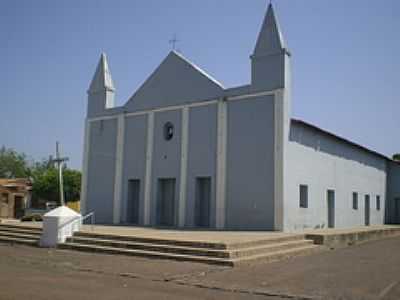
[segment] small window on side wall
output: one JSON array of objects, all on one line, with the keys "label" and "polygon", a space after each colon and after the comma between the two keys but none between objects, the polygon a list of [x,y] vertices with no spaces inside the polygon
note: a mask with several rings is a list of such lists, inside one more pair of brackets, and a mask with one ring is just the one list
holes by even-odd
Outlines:
[{"label": "small window on side wall", "polygon": [[299,191],[300,195],[300,207],[303,208],[308,208],[308,186],[306,185],[300,185]]},{"label": "small window on side wall", "polygon": [[376,209],[379,211],[381,208],[380,196],[378,196],[380,195],[376,196]]},{"label": "small window on side wall", "polygon": [[358,194],[357,192],[353,192],[353,199],[352,197],[353,201],[353,209],[356,210],[358,209]]}]

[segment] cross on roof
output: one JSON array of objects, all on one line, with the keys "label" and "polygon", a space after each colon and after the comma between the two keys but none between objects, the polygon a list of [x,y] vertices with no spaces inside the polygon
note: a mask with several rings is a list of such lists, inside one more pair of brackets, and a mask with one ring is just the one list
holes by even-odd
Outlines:
[{"label": "cross on roof", "polygon": [[177,38],[176,34],[174,34],[173,38],[170,40],[169,41],[170,44],[172,44],[172,50],[176,50],[176,45],[179,41]]}]

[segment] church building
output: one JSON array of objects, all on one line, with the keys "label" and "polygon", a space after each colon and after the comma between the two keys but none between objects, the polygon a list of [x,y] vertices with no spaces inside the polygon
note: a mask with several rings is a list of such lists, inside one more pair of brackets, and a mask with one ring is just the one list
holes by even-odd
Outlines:
[{"label": "church building", "polygon": [[84,148],[82,188],[82,214],[94,212],[98,224],[136,224],[142,226],[185,228],[205,228],[225,230],[267,230],[294,231],[316,228],[339,228],[400,222],[400,165],[383,155],[303,121],[291,118],[291,54],[286,45],[272,6],[269,6],[251,58],[251,83],[228,89],[179,53],[173,50],[124,106],[116,107],[114,103],[115,89],[106,57],[103,53],[89,88]]}]

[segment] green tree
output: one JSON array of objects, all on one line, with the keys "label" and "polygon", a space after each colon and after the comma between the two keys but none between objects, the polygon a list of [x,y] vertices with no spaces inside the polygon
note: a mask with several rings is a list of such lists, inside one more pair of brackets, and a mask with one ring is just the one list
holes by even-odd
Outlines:
[{"label": "green tree", "polygon": [[53,201],[58,202],[59,198],[58,187],[58,174],[57,169],[52,167],[48,168],[40,168],[33,170],[32,175],[32,182],[33,180],[32,189],[32,194],[33,198],[38,199],[40,198],[49,201]]},{"label": "green tree", "polygon": [[[9,149],[3,146],[0,150],[0,178],[30,178],[32,182],[32,195],[34,199],[44,199],[48,201],[59,201],[59,185],[58,170],[50,160],[51,159],[45,159],[41,161],[28,161],[27,156],[23,153],[19,153],[12,149]],[[64,167],[63,171],[63,175],[65,199],[66,202],[80,200],[81,172]]]},{"label": "green tree", "polygon": [[9,178],[7,179],[16,178],[26,178],[30,176],[31,172],[27,159],[26,155],[22,153],[17,153],[14,149],[9,149],[3,146],[0,150],[0,178]]},{"label": "green tree", "polygon": [[395,154],[393,156],[393,160],[398,161],[400,161],[400,153]]},{"label": "green tree", "polygon": [[81,172],[76,170],[65,168],[63,174],[64,187],[65,197],[65,201],[67,202],[80,200],[81,178]]},{"label": "green tree", "polygon": [[[59,202],[59,186],[58,169],[52,166],[45,161],[41,163],[37,163],[35,168],[32,173],[33,185],[33,197],[38,198],[46,199],[48,201],[52,201]],[[63,171],[63,177],[65,200],[66,202],[79,200],[80,198],[81,172],[72,169],[64,168]]]}]

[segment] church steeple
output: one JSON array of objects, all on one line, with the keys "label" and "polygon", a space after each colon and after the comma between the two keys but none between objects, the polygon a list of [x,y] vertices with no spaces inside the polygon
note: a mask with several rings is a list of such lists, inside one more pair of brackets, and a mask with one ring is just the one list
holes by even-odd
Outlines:
[{"label": "church steeple", "polygon": [[269,4],[268,9],[263,22],[256,44],[252,57],[252,85],[257,89],[271,90],[285,87],[285,78],[288,72],[290,54],[286,48],[286,45],[277,19],[272,4]]},{"label": "church steeple", "polygon": [[285,49],[285,44],[282,33],[273,8],[272,4],[269,4],[267,12],[263,22],[262,28],[261,28],[253,55],[256,56],[270,54],[274,54],[278,53],[284,49]]},{"label": "church steeple", "polygon": [[92,116],[101,113],[106,109],[113,108],[115,105],[114,99],[115,89],[113,82],[105,53],[102,53],[94,75],[89,87],[88,94],[88,116]]},{"label": "church steeple", "polygon": [[91,93],[95,93],[101,90],[107,89],[108,90],[115,91],[115,90],[110,70],[108,65],[107,58],[105,53],[102,53],[94,75],[89,88],[88,92]]}]

